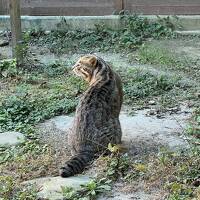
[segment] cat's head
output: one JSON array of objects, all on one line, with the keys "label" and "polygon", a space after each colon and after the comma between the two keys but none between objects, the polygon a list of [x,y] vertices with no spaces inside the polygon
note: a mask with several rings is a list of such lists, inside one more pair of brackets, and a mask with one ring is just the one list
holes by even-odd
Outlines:
[{"label": "cat's head", "polygon": [[97,62],[97,57],[96,57],[93,55],[84,55],[86,56],[82,56],[76,63],[73,67],[73,70],[76,75],[81,77],[88,82],[90,82],[93,76],[95,70],[98,66],[97,64],[98,60]]}]

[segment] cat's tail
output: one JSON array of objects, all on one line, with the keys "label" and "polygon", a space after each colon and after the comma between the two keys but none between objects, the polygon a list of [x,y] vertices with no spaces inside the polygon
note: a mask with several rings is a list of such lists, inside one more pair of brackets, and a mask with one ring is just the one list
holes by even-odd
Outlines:
[{"label": "cat's tail", "polygon": [[60,176],[63,177],[67,177],[72,176],[79,173],[83,172],[84,168],[94,159],[94,153],[85,151],[81,152],[80,151],[77,155],[73,156],[70,160],[66,162],[64,166],[60,168]]}]

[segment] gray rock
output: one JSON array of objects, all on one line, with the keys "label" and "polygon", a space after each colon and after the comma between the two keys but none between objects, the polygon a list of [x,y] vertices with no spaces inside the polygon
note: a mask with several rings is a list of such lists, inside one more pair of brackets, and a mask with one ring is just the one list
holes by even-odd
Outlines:
[{"label": "gray rock", "polygon": [[87,176],[83,175],[78,175],[80,176],[68,177],[70,178],[55,177],[51,177],[39,178],[29,181],[24,182],[21,184],[26,185],[35,185],[36,187],[41,189],[38,194],[38,197],[42,199],[57,200],[63,199],[62,192],[62,187],[72,187],[75,189],[81,188],[80,187],[80,185],[89,183],[91,179]]},{"label": "gray rock", "polygon": [[56,117],[52,119],[51,118],[51,123],[54,123],[56,128],[59,130],[64,132],[68,130],[70,127],[72,123],[73,119],[73,117],[65,116],[58,116]]},{"label": "gray rock", "polygon": [[133,143],[138,143],[141,141],[150,141],[150,143],[155,144],[154,146],[157,144],[167,146],[172,149],[174,149],[188,146],[188,143],[183,139],[183,135],[182,134],[186,125],[186,119],[191,115],[187,114],[174,114],[173,116],[169,115],[166,115],[164,119],[160,119],[154,116],[147,116],[145,115],[148,110],[142,110],[137,112],[137,114],[133,116],[129,116],[124,113],[121,113],[120,118],[122,129],[123,136],[122,140],[126,142],[126,143],[130,143],[130,141],[133,141]]},{"label": "gray rock", "polygon": [[22,133],[11,131],[12,132],[8,132],[0,133],[0,145],[16,145],[20,143],[20,142],[24,140],[24,135]]}]

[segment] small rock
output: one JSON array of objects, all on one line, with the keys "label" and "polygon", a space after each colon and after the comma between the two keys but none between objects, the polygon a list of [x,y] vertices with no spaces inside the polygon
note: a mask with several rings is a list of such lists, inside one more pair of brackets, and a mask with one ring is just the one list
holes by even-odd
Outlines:
[{"label": "small rock", "polygon": [[156,102],[153,100],[151,100],[147,103],[150,105],[156,105]]},{"label": "small rock", "polygon": [[46,36],[47,35],[51,33],[51,31],[46,31],[44,32]]},{"label": "small rock", "polygon": [[91,179],[87,176],[83,175],[78,175],[80,176],[68,177],[70,178],[55,177],[51,177],[39,178],[32,180],[23,182],[22,184],[24,185],[28,185],[32,184],[36,186],[38,188],[40,188],[40,190],[37,195],[39,196],[37,197],[43,199],[56,200],[63,199],[62,192],[62,187],[72,187],[75,189],[79,189],[81,185],[89,183]]},{"label": "small rock", "polygon": [[12,132],[8,132],[0,133],[0,145],[16,145],[20,143],[20,142],[24,140],[24,135],[22,133],[11,131]]},{"label": "small rock", "polygon": [[51,122],[55,124],[56,128],[62,131],[66,132],[70,127],[72,123],[73,119],[73,117],[65,116],[59,116],[57,117],[56,117],[51,120]]},{"label": "small rock", "polygon": [[9,45],[9,41],[5,40],[0,40],[0,47],[3,47]]}]

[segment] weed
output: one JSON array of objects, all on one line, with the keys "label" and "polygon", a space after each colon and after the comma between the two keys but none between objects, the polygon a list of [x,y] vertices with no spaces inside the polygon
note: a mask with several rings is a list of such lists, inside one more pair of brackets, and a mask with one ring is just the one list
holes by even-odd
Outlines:
[{"label": "weed", "polygon": [[58,114],[64,113],[68,113],[73,112],[77,104],[76,94],[82,92],[85,86],[85,84],[74,76],[67,76],[65,82],[64,86],[62,82],[57,82],[54,80],[46,89],[45,87],[40,89],[35,93],[31,90],[34,88],[26,84],[22,84],[16,87],[16,94],[7,97],[1,102],[0,109],[0,130],[4,131],[5,130],[14,130],[23,131],[24,127],[30,125],[34,125],[40,122],[45,119],[47,119]]},{"label": "weed", "polygon": [[106,191],[110,191],[111,190],[111,186],[110,185],[111,181],[107,180],[104,178],[102,179],[98,180],[91,180],[88,184],[84,185],[81,185],[81,188],[77,190],[72,189],[74,188],[68,187],[62,187],[62,191],[64,199],[67,200],[91,200],[96,199],[97,195],[98,195]]},{"label": "weed", "polygon": [[0,62],[0,78],[2,77],[6,78],[14,76],[17,74],[17,69],[16,65],[17,67],[16,59],[5,59],[1,61]]},{"label": "weed", "polygon": [[168,18],[164,19],[158,18],[158,20],[153,22],[149,21],[147,18],[143,18],[136,15],[121,15],[120,19],[123,26],[120,30],[112,30],[103,24],[97,24],[94,30],[77,30],[71,31],[69,26],[63,18],[60,23],[59,22],[57,29],[52,31],[51,33],[47,35],[41,36],[41,34],[35,34],[31,41],[32,42],[39,45],[45,45],[49,48],[51,52],[58,54],[70,51],[71,52],[80,52],[78,51],[87,52],[92,50],[95,51],[106,51],[110,50],[117,51],[123,51],[136,49],[140,45],[146,40],[146,38],[152,37],[154,38],[169,37],[173,35],[174,26],[173,25]]},{"label": "weed", "polygon": [[164,48],[154,44],[152,42],[143,45],[139,48],[137,58],[141,63],[153,64],[156,65],[161,66],[168,70],[173,70],[178,72],[178,73],[182,72],[186,74],[187,74],[188,78],[190,76],[197,78],[199,77],[199,60],[197,59],[193,59],[185,55],[181,55],[172,50],[168,47]]},{"label": "weed", "polygon": [[187,129],[188,134],[195,136],[195,137],[200,139],[200,108],[196,108],[194,111],[191,119]]},{"label": "weed", "polygon": [[142,46],[141,47],[138,52],[139,60],[140,61],[143,63],[158,64],[165,65],[169,67],[174,66],[179,66],[180,68],[181,63],[178,59],[177,61],[176,55],[172,54],[166,49],[156,46],[146,44]]},{"label": "weed", "polygon": [[[138,103],[144,101],[142,102],[148,101],[149,98],[155,97],[157,98],[156,103],[157,103],[161,102],[163,106],[165,104],[169,106],[169,101],[173,101],[176,102],[175,98],[174,100],[174,95],[169,95],[169,93],[171,93],[175,90],[177,94],[175,95],[178,95],[177,91],[181,91],[186,88],[190,88],[190,85],[184,84],[181,83],[181,78],[178,76],[161,75],[153,73],[148,71],[135,69],[130,69],[121,71],[120,68],[118,71],[121,77],[123,82],[124,92],[124,100],[126,104],[131,105],[135,105],[136,107],[141,103]],[[166,96],[165,100],[161,97],[163,97]],[[167,101],[166,103],[163,101]]]},{"label": "weed", "polygon": [[35,200],[36,198],[37,190],[33,187],[26,187],[18,185],[18,183],[10,176],[0,176],[0,195],[2,200],[24,200],[28,199],[31,200]]}]

